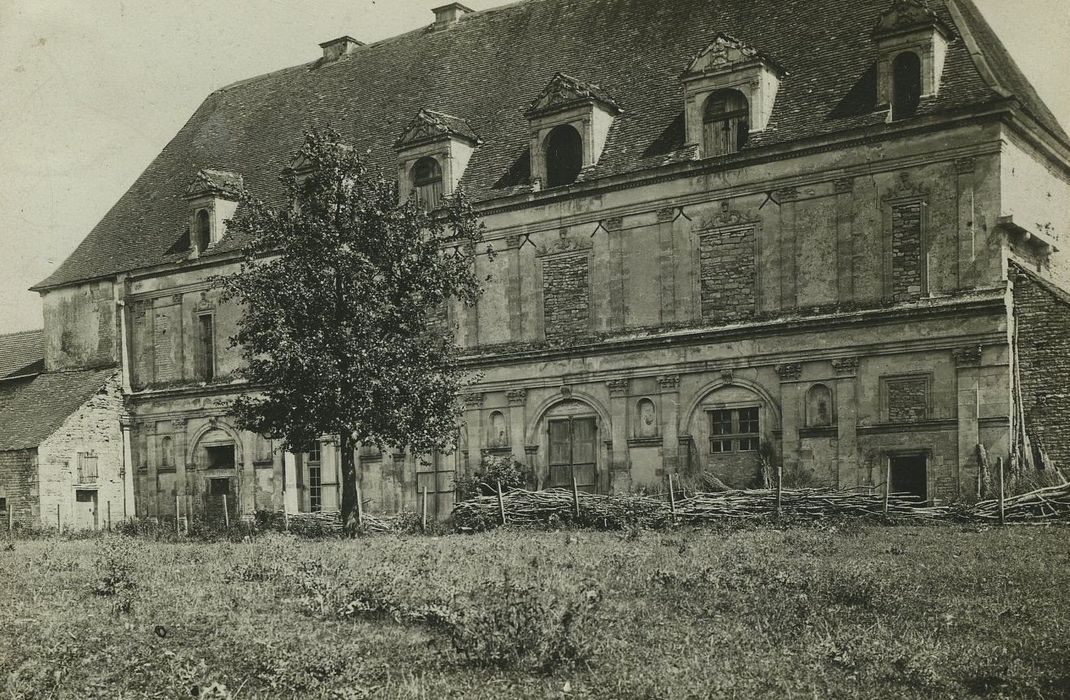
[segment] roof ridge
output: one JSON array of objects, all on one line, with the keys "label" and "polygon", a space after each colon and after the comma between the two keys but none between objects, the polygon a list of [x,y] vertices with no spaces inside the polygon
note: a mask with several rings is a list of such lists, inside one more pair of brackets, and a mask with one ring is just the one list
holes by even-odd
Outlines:
[{"label": "roof ridge", "polygon": [[0,333],[0,338],[7,338],[21,335],[25,335],[37,333],[43,334],[44,330],[43,327],[39,329],[34,329],[21,331],[17,331],[8,333]]},{"label": "roof ridge", "polygon": [[1053,282],[1043,277],[1017,262],[1012,260],[1009,264],[1014,267],[1017,272],[1024,275],[1035,282],[1046,291],[1050,294],[1055,297],[1058,302],[1070,306],[1070,292],[1064,290]]}]

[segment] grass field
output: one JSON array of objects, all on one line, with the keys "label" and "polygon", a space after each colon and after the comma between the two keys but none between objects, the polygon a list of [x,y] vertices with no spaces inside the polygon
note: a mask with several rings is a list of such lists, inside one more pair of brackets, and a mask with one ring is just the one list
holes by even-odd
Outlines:
[{"label": "grass field", "polygon": [[268,534],[245,542],[173,543],[127,538],[0,540],[0,686],[7,697],[237,697],[427,698],[582,697],[659,698],[712,697],[1070,697],[1070,530],[1063,528],[884,527],[849,524],[836,527],[764,528],[623,533],[498,531],[479,535],[308,541]]}]

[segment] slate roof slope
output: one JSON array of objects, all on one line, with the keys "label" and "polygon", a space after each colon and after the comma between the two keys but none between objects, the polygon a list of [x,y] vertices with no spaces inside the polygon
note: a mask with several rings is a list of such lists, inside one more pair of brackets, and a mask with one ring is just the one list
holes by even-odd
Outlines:
[{"label": "slate roof slope", "polygon": [[0,381],[0,451],[18,450],[35,448],[61,426],[64,421],[103,387],[106,381],[116,373],[115,367],[80,371],[44,373],[32,378]]},{"label": "slate roof slope", "polygon": [[[691,153],[684,147],[681,73],[719,32],[728,33],[772,58],[790,73],[782,82],[767,130],[751,139],[749,149],[862,127],[885,128],[883,113],[875,112],[877,47],[870,35],[888,0],[527,0],[517,4],[467,15],[447,31],[433,31],[428,27],[360,48],[333,62],[316,61],[236,83],[212,94],[61,267],[37,287],[51,287],[182,259],[184,254],[168,253],[189,226],[183,190],[197,171],[205,167],[240,174],[248,188],[269,202],[279,194],[278,173],[287,166],[307,127],[329,125],[389,173],[396,169],[394,142],[422,107],[466,120],[484,142],[473,155],[461,184],[477,202],[528,190],[528,123],[523,112],[558,71],[600,86],[624,111],[614,122],[600,162],[580,176],[588,181],[690,159]],[[929,4],[949,27],[956,24],[945,3],[955,2],[1003,85],[1017,94],[1055,133],[1064,134],[969,0],[929,0]],[[922,101],[920,114],[946,111],[1003,99],[976,68],[963,40],[950,43],[939,97]],[[230,252],[243,242],[226,237],[212,252]]]},{"label": "slate roof slope", "polygon": [[8,377],[39,373],[43,371],[44,359],[44,335],[42,329],[29,331],[0,335],[0,379]]}]

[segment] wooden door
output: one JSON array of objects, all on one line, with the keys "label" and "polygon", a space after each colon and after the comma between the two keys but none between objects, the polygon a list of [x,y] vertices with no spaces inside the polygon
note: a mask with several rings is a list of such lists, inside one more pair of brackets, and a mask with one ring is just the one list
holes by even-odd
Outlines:
[{"label": "wooden door", "polygon": [[549,421],[549,441],[550,445],[549,466],[550,470],[548,486],[552,487],[571,488],[574,477],[579,489],[590,492],[597,492],[597,426],[595,417],[553,420]]},{"label": "wooden door", "polygon": [[98,513],[97,502],[98,504],[97,492],[94,490],[76,490],[76,494],[74,516],[74,527],[80,529],[96,529],[98,525],[97,517]]}]

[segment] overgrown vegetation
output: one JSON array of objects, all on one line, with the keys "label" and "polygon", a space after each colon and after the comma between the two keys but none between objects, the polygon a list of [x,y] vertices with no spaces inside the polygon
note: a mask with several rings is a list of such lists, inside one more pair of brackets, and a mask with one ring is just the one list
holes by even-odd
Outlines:
[{"label": "overgrown vegetation", "polygon": [[[92,539],[48,538],[11,540],[0,552],[6,584],[0,592],[0,683],[4,697],[324,697],[624,697],[1065,697],[1070,686],[1066,569],[1070,553],[1065,527],[995,528],[964,526],[886,528],[847,521],[778,528],[740,524],[698,529],[540,532],[503,530],[467,536],[308,540],[269,532],[241,542],[157,541],[111,534]],[[123,612],[114,607],[125,595],[133,604]]]},{"label": "overgrown vegetation", "polygon": [[458,500],[465,500],[480,496],[489,496],[495,494],[498,488],[506,491],[523,487],[527,480],[525,466],[513,457],[486,455],[482,460],[478,468],[469,473],[455,476],[454,483]]}]

